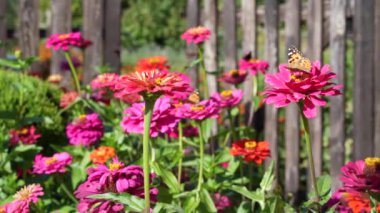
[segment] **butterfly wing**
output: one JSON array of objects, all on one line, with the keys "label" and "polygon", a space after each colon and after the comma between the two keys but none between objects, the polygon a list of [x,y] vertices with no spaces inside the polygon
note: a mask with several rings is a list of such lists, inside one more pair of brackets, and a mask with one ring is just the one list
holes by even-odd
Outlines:
[{"label": "butterfly wing", "polygon": [[310,59],[307,58],[303,56],[303,55],[297,48],[293,47],[290,47],[288,53],[288,68],[300,70],[308,72],[311,70],[311,64],[312,66]]}]

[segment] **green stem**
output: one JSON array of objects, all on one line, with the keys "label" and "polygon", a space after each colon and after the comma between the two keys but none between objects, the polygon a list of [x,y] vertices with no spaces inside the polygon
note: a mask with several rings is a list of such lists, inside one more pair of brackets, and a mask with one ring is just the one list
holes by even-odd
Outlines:
[{"label": "green stem", "polygon": [[69,65],[71,73],[75,86],[77,92],[80,93],[80,84],[78,78],[77,73],[72,61],[70,54],[68,52],[64,52],[65,57]]},{"label": "green stem", "polygon": [[255,104],[255,99],[257,95],[258,89],[257,81],[257,77],[255,74],[253,77],[253,83],[252,88],[253,86],[252,93],[252,98],[251,105],[249,113],[249,116],[248,125],[251,125],[252,124],[255,111],[255,107],[256,103]]},{"label": "green stem", "polygon": [[60,186],[65,193],[68,197],[69,198],[75,203],[78,203],[77,199],[76,199],[67,187],[63,179],[60,175],[55,175],[56,179],[58,179],[58,181],[61,185]]},{"label": "green stem", "polygon": [[144,187],[145,207],[144,212],[145,212],[149,213],[150,209],[150,172],[149,151],[150,129],[150,125],[153,112],[153,109],[155,101],[150,99],[146,100],[145,101],[144,124],[143,146],[143,159],[144,181]]},{"label": "green stem", "polygon": [[179,152],[181,156],[178,163],[178,176],[177,174],[178,179],[178,183],[181,184],[182,170],[183,153],[183,131],[182,122],[180,121],[178,125],[179,139],[178,144],[179,142]]},{"label": "green stem", "polygon": [[310,139],[310,135],[309,124],[308,120],[302,112],[302,104],[299,105],[301,111],[303,127],[304,127],[305,131],[306,148],[309,164],[309,168],[312,184],[312,186],[315,192],[315,197],[316,195],[315,201],[319,202],[320,200],[320,196],[318,191],[316,179],[314,162],[311,144]]},{"label": "green stem", "polygon": [[[244,180],[243,179],[244,175],[243,160],[243,158],[240,162],[240,175],[242,187],[244,184]],[[245,201],[245,196],[242,195],[242,200]]]},{"label": "green stem", "polygon": [[234,121],[231,113],[231,109],[228,109],[227,112],[230,124],[230,129],[232,136],[232,141],[234,141],[238,140],[238,136],[235,130],[234,125]]},{"label": "green stem", "polygon": [[253,182],[253,174],[254,164],[251,162],[250,161],[248,165],[249,167],[249,178],[248,176],[249,180],[249,190],[252,190]]},{"label": "green stem", "polygon": [[206,99],[209,98],[209,90],[207,82],[207,76],[206,69],[204,61],[204,56],[202,48],[198,47],[198,52],[201,66],[200,64],[200,72],[204,81],[203,87],[204,89],[204,96]]},{"label": "green stem", "polygon": [[198,180],[197,191],[200,191],[203,181],[203,168],[204,152],[204,148],[203,133],[201,124],[199,121],[198,125],[199,131],[199,144],[200,142],[199,151],[199,173]]}]

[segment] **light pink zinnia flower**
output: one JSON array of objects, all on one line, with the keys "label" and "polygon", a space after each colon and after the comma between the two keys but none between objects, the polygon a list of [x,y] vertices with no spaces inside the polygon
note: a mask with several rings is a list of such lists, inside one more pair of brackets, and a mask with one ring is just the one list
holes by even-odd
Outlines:
[{"label": "light pink zinnia flower", "polygon": [[99,75],[96,78],[91,81],[91,85],[92,89],[107,88],[111,87],[112,88],[115,84],[115,83],[119,77],[119,75],[114,73],[107,73]]},{"label": "light pink zinnia flower", "polygon": [[325,106],[326,102],[320,97],[325,96],[332,96],[341,94],[340,89],[342,85],[334,86],[329,80],[335,78],[336,74],[330,71],[330,66],[328,65],[321,66],[319,61],[313,62],[313,64],[310,72],[301,71],[288,69],[286,64],[279,65],[279,73],[271,74],[267,74],[264,81],[267,83],[267,87],[263,94],[265,95],[265,102],[268,104],[273,104],[277,108],[284,107],[293,102],[303,102],[303,113],[308,118],[313,118],[317,115],[317,110],[316,106]]},{"label": "light pink zinnia flower", "polygon": [[219,114],[221,110],[219,106],[215,101],[211,100],[204,100],[196,104],[185,103],[181,105],[182,106],[176,108],[176,116],[184,119],[203,120],[209,118],[215,118],[219,117]]},{"label": "light pink zinnia flower", "polygon": [[230,84],[237,85],[243,83],[246,78],[248,74],[247,70],[237,69],[233,69],[229,71],[224,73],[219,79],[219,81],[224,82]]},{"label": "light pink zinnia flower", "polygon": [[68,138],[69,138],[69,143],[73,145],[79,145],[88,146],[94,144],[94,143],[102,138],[104,129],[102,121],[99,118],[98,114],[94,113],[91,114],[79,116],[74,122],[69,124],[66,129],[66,133]]},{"label": "light pink zinnia flower", "polygon": [[239,67],[240,69],[250,71],[252,75],[256,75],[258,71],[264,74],[269,67],[269,63],[266,61],[252,58],[251,52],[250,52],[242,58],[239,62]]},{"label": "light pink zinnia flower", "polygon": [[239,89],[235,89],[237,90],[225,90],[220,93],[214,93],[211,97],[214,101],[218,103],[220,107],[225,108],[232,108],[238,105],[242,99],[243,95],[243,91]]},{"label": "light pink zinnia flower", "polygon": [[190,79],[185,75],[181,73],[155,70],[148,71],[136,72],[126,75],[120,76],[115,85],[114,90],[119,97],[128,94],[138,94],[144,96],[148,94],[152,94],[165,95],[169,97],[177,98],[186,99],[193,90],[190,85]]},{"label": "light pink zinnia flower", "polygon": [[46,47],[49,48],[55,48],[53,49],[58,50],[60,49],[64,51],[68,51],[70,46],[74,46],[80,48],[85,48],[90,45],[91,45],[92,41],[86,40],[82,37],[80,32],[70,32],[72,33],[62,34],[55,34],[49,37],[46,42]]},{"label": "light pink zinnia flower", "polygon": [[182,34],[181,39],[186,41],[188,45],[189,44],[192,43],[197,44],[202,43],[206,40],[208,40],[211,35],[211,31],[207,28],[202,26],[197,26],[199,27],[194,27],[190,28]]},{"label": "light pink zinnia flower", "polygon": [[22,127],[23,128],[17,130],[13,129],[10,130],[10,142],[12,145],[16,145],[18,142],[22,142],[24,144],[32,144],[37,142],[37,138],[38,140],[41,136],[41,134],[38,134],[37,135],[35,126],[31,125],[32,126],[28,126]]},{"label": "light pink zinnia flower", "polygon": [[0,212],[11,213],[29,213],[29,207],[30,203],[37,203],[38,201],[38,197],[44,195],[43,188],[38,184],[30,184],[20,189],[14,196],[15,199],[11,202],[2,207],[0,207]]},{"label": "light pink zinnia flower", "polygon": [[69,153],[65,152],[61,152],[63,153],[56,153],[51,157],[44,157],[40,154],[35,157],[33,168],[33,173],[40,174],[62,173],[66,172],[66,168],[65,167],[70,164],[71,164],[72,160],[72,158]]},{"label": "light pink zinnia flower", "polygon": [[212,197],[216,208],[219,211],[217,212],[221,212],[225,209],[231,206],[232,204],[232,203],[229,198],[229,197],[223,195],[219,193],[214,193]]},{"label": "light pink zinnia flower", "polygon": [[[160,133],[164,133],[164,134],[172,132],[177,125],[180,119],[174,115],[174,107],[171,103],[170,98],[166,97],[160,97],[156,102],[154,108],[151,122],[150,127],[150,135],[153,137],[157,137]],[[130,107],[124,110],[125,115],[121,123],[122,127],[126,133],[132,133],[143,134],[144,126],[144,115],[145,103],[135,103]]]},{"label": "light pink zinnia flower", "polygon": [[72,91],[70,92],[65,93],[61,96],[60,101],[60,107],[65,108],[72,104],[75,101],[80,97],[78,93],[74,91]]}]

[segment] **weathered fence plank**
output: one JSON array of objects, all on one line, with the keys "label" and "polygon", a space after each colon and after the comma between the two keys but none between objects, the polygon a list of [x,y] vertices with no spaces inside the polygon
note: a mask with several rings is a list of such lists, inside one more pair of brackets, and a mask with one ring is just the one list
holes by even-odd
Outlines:
[{"label": "weathered fence plank", "polygon": [[225,54],[224,66],[225,70],[235,69],[237,65],[237,51],[236,32],[237,28],[236,27],[236,4],[235,0],[224,0],[223,11],[223,17],[224,39],[224,56]]},{"label": "weathered fence plank", "polygon": [[[52,10],[51,32],[52,34],[63,33],[69,33],[71,30],[71,22],[72,18],[71,7],[71,0],[52,0],[51,4]],[[63,53],[60,51],[52,51],[53,55],[51,60],[50,73],[54,74],[58,74],[61,71],[60,66],[61,61],[64,59]]]},{"label": "weathered fence plank", "polygon": [[94,77],[97,73],[95,69],[96,66],[103,65],[103,55],[104,48],[103,41],[104,37],[103,33],[104,9],[103,11],[104,0],[83,0],[83,33],[85,38],[90,40],[94,43],[86,49],[85,54],[83,81],[85,84],[90,82]]},{"label": "weathered fence plank", "polygon": [[[19,24],[18,39],[21,50],[24,57],[34,56],[38,56],[39,40],[39,0],[19,0],[19,19],[20,23]],[[36,68],[36,62],[31,68],[32,71]]]},{"label": "weathered fence plank", "polygon": [[121,12],[122,14],[121,0],[105,0],[104,3],[104,44],[104,63],[110,67],[112,71],[116,72],[120,72],[121,56]]},{"label": "weathered fence plank", "polygon": [[[374,156],[380,156],[380,84],[377,82],[380,82],[380,71],[378,68],[375,72],[375,84],[375,131],[374,129],[375,135],[375,151]],[[380,58],[380,1],[375,1],[375,49],[375,53],[374,57],[376,63]]]},{"label": "weathered fence plank", "polygon": [[[299,112],[297,104],[291,104],[286,108],[285,123],[285,147],[286,151],[285,162],[285,193],[287,194],[292,193],[292,203],[296,202],[299,198],[298,196],[299,188],[299,163],[300,135]],[[289,47],[294,46],[300,49],[300,34],[301,10],[301,5],[300,0],[288,0],[286,4],[287,9],[285,16],[285,23],[286,49],[286,56]]]},{"label": "weathered fence plank", "polygon": [[[309,0],[308,10],[309,12],[308,23],[307,21],[308,38],[307,55],[312,61],[319,60],[322,62],[323,40],[322,42],[323,34],[323,1],[315,0]],[[313,151],[313,155],[315,166],[315,175],[317,176],[321,175],[322,169],[322,129],[322,111],[320,107],[318,107],[318,114],[316,118],[310,120],[310,134],[312,147]],[[307,181],[310,183],[310,175]],[[308,186],[311,186],[309,183]]]},{"label": "weathered fence plank", "polygon": [[[197,0],[187,0],[186,16],[187,22],[187,27],[189,28],[198,26],[200,21],[200,12],[199,1]],[[193,66],[188,69],[186,73],[187,73],[192,80],[191,84],[194,88],[198,88],[199,83],[198,66]],[[198,52],[197,48],[195,44],[191,44],[187,46],[186,53],[187,58],[189,62],[193,61],[197,58],[198,54]]]},{"label": "weathered fence plank", "polygon": [[367,0],[365,1],[355,1],[354,30],[354,40],[355,44],[354,51],[354,69],[354,110],[353,123],[354,151],[353,156],[355,160],[374,155],[374,32],[374,12],[375,0]]},{"label": "weathered fence plank", "polygon": [[[7,25],[6,18],[7,4],[7,0],[0,0],[0,41],[2,42],[6,42],[7,37],[6,32],[7,34]],[[0,57],[4,57],[6,53],[6,49],[1,46],[0,47]]]},{"label": "weathered fence plank", "polygon": [[[257,57],[256,51],[257,53],[256,24],[256,2],[252,0],[242,0],[241,4],[241,23],[243,34],[243,38],[242,42],[243,53],[251,52],[253,58]],[[253,115],[254,114],[252,106],[251,107],[252,101],[252,89],[253,83],[250,77],[244,83],[244,98],[243,100],[246,110],[249,114],[247,117],[247,123],[249,126],[252,125]]]},{"label": "weathered fence plank", "polygon": [[[330,144],[329,148],[330,152],[330,173],[332,177],[332,187],[335,191],[340,185],[339,177],[340,175],[340,168],[344,165],[345,143],[345,100],[344,95],[330,97]],[[345,50],[346,16],[346,0],[331,0],[330,13],[335,15],[330,16],[330,38],[331,60],[331,70],[337,74],[336,84],[344,84],[345,74]]]},{"label": "weathered fence plank", "polygon": [[[278,63],[278,7],[278,0],[266,0],[265,3],[265,54],[266,58],[269,62],[270,67],[268,72],[272,73],[276,72]],[[272,105],[265,105],[265,130],[264,134],[265,140],[270,143],[270,149],[272,154],[270,160],[275,162],[276,164],[275,172],[276,176],[276,181],[277,183],[278,165],[278,149],[277,116],[277,109]],[[266,165],[267,167],[270,161],[266,161]]]}]

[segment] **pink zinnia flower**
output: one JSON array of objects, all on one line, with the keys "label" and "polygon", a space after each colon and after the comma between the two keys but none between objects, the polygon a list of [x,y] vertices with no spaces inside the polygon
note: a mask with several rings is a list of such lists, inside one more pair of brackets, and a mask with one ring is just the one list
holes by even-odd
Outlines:
[{"label": "pink zinnia flower", "polygon": [[229,197],[223,195],[219,193],[214,193],[212,197],[216,208],[219,211],[217,212],[221,212],[225,209],[231,206],[232,204],[232,203],[229,198]]},{"label": "pink zinnia flower", "polygon": [[102,121],[99,118],[98,114],[94,113],[91,114],[79,116],[74,122],[69,124],[66,129],[66,133],[68,138],[69,138],[69,143],[73,145],[80,145],[87,146],[91,145],[102,138],[104,129]]},{"label": "pink zinnia flower", "polygon": [[183,118],[184,119],[203,120],[209,118],[218,118],[221,110],[219,106],[215,101],[211,100],[204,100],[196,104],[186,103],[185,103],[178,107],[177,106],[176,113],[177,117]]},{"label": "pink zinnia flower", "polygon": [[229,71],[224,73],[219,79],[219,81],[224,82],[230,84],[237,85],[243,83],[246,78],[248,73],[247,70],[237,69],[233,69]]},{"label": "pink zinnia flower", "polygon": [[277,108],[284,107],[293,102],[303,102],[303,113],[308,118],[314,118],[317,113],[317,106],[325,106],[326,102],[320,97],[325,96],[332,96],[341,94],[340,89],[342,85],[334,86],[329,80],[335,78],[336,74],[330,71],[330,66],[328,65],[321,66],[319,61],[313,62],[313,64],[310,72],[300,71],[296,70],[296,71],[288,69],[286,64],[279,65],[279,73],[271,74],[267,74],[264,81],[267,83],[267,87],[263,94],[265,95],[265,102],[268,104],[273,104]]},{"label": "pink zinnia flower", "polygon": [[79,98],[79,94],[77,92],[73,91],[65,93],[61,96],[60,101],[60,106],[61,108],[65,108],[72,104],[75,101]]},{"label": "pink zinnia flower", "polygon": [[[156,102],[154,108],[151,122],[150,127],[150,135],[153,137],[157,137],[161,133],[165,134],[174,131],[180,119],[175,116],[174,107],[171,103],[170,98],[166,97],[160,97]],[[135,103],[130,107],[124,110],[125,115],[121,123],[122,127],[126,133],[132,133],[143,134],[144,126],[144,115],[145,103]]]},{"label": "pink zinnia flower", "polygon": [[220,93],[214,93],[211,97],[214,101],[218,103],[220,107],[225,108],[232,108],[238,105],[242,99],[243,97],[243,91],[239,89],[235,89],[237,90],[225,90]]},{"label": "pink zinnia flower", "polygon": [[70,32],[72,33],[62,34],[55,34],[49,37],[46,42],[46,47],[49,48],[55,48],[53,49],[58,50],[60,49],[64,51],[68,51],[70,46],[74,46],[80,48],[85,48],[90,45],[91,45],[92,41],[86,40],[82,37],[80,32]]},{"label": "pink zinnia flower", "polygon": [[35,126],[31,125],[32,126],[28,126],[22,127],[23,128],[17,130],[13,129],[10,130],[10,142],[12,145],[16,145],[18,142],[22,142],[24,144],[32,144],[37,142],[37,138],[38,140],[41,136],[41,134],[38,134],[37,135]]},{"label": "pink zinnia flower", "polygon": [[61,152],[63,153],[56,153],[51,157],[45,157],[40,154],[35,157],[33,168],[33,173],[40,174],[62,173],[66,172],[66,168],[65,167],[70,164],[71,164],[72,160],[72,158],[69,153],[65,152]]},{"label": "pink zinnia flower", "polygon": [[[144,187],[143,169],[139,166],[126,166],[116,158],[114,158],[112,163],[107,166],[103,164],[97,165],[96,167],[88,169],[88,173],[89,175],[86,181],[78,187],[74,194],[81,201],[77,207],[79,212],[118,212],[123,210],[123,205],[110,201],[99,199],[88,198],[89,195],[100,194],[108,192],[119,193],[125,192],[139,197],[144,198]],[[151,201],[156,202],[157,200],[158,188],[151,188],[150,191]],[[152,173],[150,176],[150,182],[156,176]]]},{"label": "pink zinnia flower", "polygon": [[[198,128],[193,126],[189,124],[190,125],[185,125],[182,130],[183,132],[183,137],[189,137],[187,138],[194,137],[198,136],[199,133]],[[169,137],[175,139],[179,137],[179,134],[177,126],[175,129],[174,127],[174,131],[169,133]]]},{"label": "pink zinnia flower", "polygon": [[118,80],[114,88],[115,91],[119,97],[128,94],[138,94],[144,96],[150,94],[165,95],[169,97],[177,98],[186,99],[193,90],[190,85],[190,79],[185,75],[181,73],[175,72],[171,72],[155,70],[148,71],[136,72],[126,75],[122,75]]},{"label": "pink zinnia flower", "polygon": [[250,52],[242,58],[239,62],[239,67],[240,69],[250,71],[252,75],[256,75],[258,71],[264,74],[269,67],[269,63],[267,61],[255,59],[252,58],[251,52]]},{"label": "pink zinnia flower", "polygon": [[91,85],[92,89],[107,88],[112,88],[115,84],[115,83],[119,77],[119,75],[114,73],[104,73],[106,74],[101,74],[96,77],[96,78],[91,81]]},{"label": "pink zinnia flower", "polygon": [[44,195],[43,188],[38,184],[30,184],[20,189],[14,196],[15,199],[11,202],[2,207],[0,207],[0,212],[11,213],[29,213],[29,207],[30,203],[37,203],[38,201],[38,197]]},{"label": "pink zinnia flower", "polygon": [[211,31],[207,28],[202,26],[197,26],[199,27],[193,27],[189,29],[182,34],[181,39],[186,41],[188,45],[189,44],[192,43],[196,44],[203,43],[204,41],[209,39],[211,35]]}]

